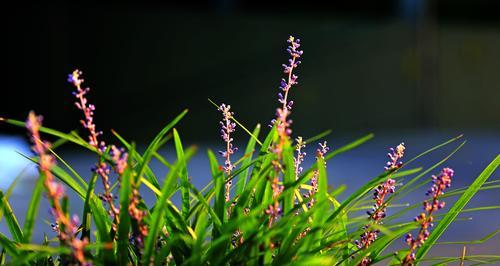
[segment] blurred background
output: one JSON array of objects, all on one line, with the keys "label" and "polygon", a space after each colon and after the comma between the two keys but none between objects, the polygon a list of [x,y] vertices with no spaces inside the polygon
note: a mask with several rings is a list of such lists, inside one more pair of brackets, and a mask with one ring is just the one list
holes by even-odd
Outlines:
[{"label": "blurred background", "polygon": [[[457,172],[456,188],[469,184],[500,151],[500,2],[483,0],[329,1],[270,1],[215,0],[211,1],[142,1],[87,3],[58,2],[49,4],[18,2],[2,10],[2,87],[0,98],[0,116],[24,120],[31,109],[44,116],[46,126],[65,131],[80,129],[80,112],[73,106],[72,87],[66,81],[66,75],[77,67],[84,72],[85,84],[92,88],[88,98],[96,105],[95,120],[106,140],[115,142],[109,130],[114,129],[127,139],[136,141],[141,147],[171,119],[187,107],[191,111],[178,127],[186,145],[200,145],[200,152],[192,164],[194,181],[205,184],[208,165],[204,155],[206,148],[219,149],[219,113],[208,101],[231,104],[238,120],[250,128],[261,122],[265,127],[274,116],[282,64],[288,60],[286,40],[290,34],[302,39],[303,59],[298,71],[299,85],[293,88],[290,96],[295,103],[292,115],[294,134],[309,137],[330,128],[334,133],[327,137],[333,149],[370,132],[377,136],[371,142],[329,163],[330,176],[335,184],[347,184],[349,193],[383,169],[387,147],[406,141],[409,157],[460,134],[469,142],[448,162]],[[0,188],[4,191],[28,163],[15,152],[30,153],[23,129],[0,124]],[[500,227],[500,215],[497,210],[487,214],[497,218],[458,222],[444,238],[453,240],[476,239]],[[29,198],[24,197],[37,174],[30,168],[11,197],[22,217]],[[94,158],[67,145],[61,151],[84,176],[89,174]],[[500,200],[494,191],[485,191],[469,206],[500,205]],[[500,237],[494,237],[489,244],[470,246],[471,252],[499,253]],[[441,159],[455,147],[451,147],[418,162],[416,166],[426,166]],[[440,251],[456,255],[461,253],[461,246],[442,246]],[[248,136],[238,129],[235,138],[242,147]],[[421,193],[407,199],[412,203],[421,199]],[[0,231],[4,232],[5,224],[0,223]],[[51,231],[45,224],[40,230]],[[499,179],[498,171],[491,179]],[[311,154],[316,144],[310,144]]]}]

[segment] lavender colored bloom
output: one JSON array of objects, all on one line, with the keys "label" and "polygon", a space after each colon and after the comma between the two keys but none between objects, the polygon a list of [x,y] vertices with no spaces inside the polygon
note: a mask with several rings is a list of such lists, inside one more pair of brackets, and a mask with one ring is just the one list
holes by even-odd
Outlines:
[{"label": "lavender colored bloom", "polygon": [[[234,168],[234,166],[231,161],[231,155],[237,151],[237,147],[233,147],[233,138],[231,137],[231,133],[235,132],[236,124],[230,120],[233,118],[234,113],[230,111],[231,106],[229,105],[221,104],[219,108],[223,115],[222,121],[220,122],[221,126],[221,136],[226,144],[226,149],[223,151],[219,151],[220,155],[225,158],[224,166],[223,168],[226,174],[229,176]],[[230,201],[230,189],[232,184],[232,180],[229,180],[225,186],[225,201],[228,202]]]},{"label": "lavender colored bloom", "polygon": [[293,104],[293,101],[288,101],[288,95],[291,87],[297,84],[298,77],[293,73],[294,70],[300,63],[299,59],[303,53],[303,52],[299,50],[300,44],[300,40],[290,36],[287,41],[289,45],[286,51],[290,54],[290,58],[287,64],[283,64],[284,70],[286,77],[281,79],[279,88],[278,101],[282,105],[276,109],[276,117],[271,123],[276,126],[278,136],[278,140],[273,145],[271,149],[277,158],[273,161],[274,175],[271,181],[272,183],[274,203],[266,210],[266,213],[270,215],[269,226],[279,217],[281,210],[279,201],[277,199],[283,188],[281,184],[279,186],[281,170],[283,169],[282,164],[283,150],[285,146],[290,140],[290,136],[292,132],[290,126],[293,122],[289,118]]},{"label": "lavender colored bloom", "polygon": [[110,150],[110,155],[112,156],[112,160],[114,164],[114,169],[116,173],[120,176],[123,175],[125,168],[127,168],[128,164],[127,159],[128,161],[128,154],[126,153],[124,148],[118,148],[114,145],[111,145]]},{"label": "lavender colored bloom", "polygon": [[[281,107],[277,108],[276,114],[277,118],[271,122],[277,124],[278,133],[281,138],[287,138],[291,133],[290,125],[292,121],[288,119],[293,105],[293,101],[288,101],[288,95],[290,90],[292,86],[298,84],[297,80],[298,76],[293,73],[294,69],[298,67],[301,62],[298,60],[304,52],[299,50],[300,44],[300,39],[296,39],[291,35],[287,41],[289,44],[287,51],[291,57],[288,61],[288,64],[283,64],[284,69],[284,73],[287,74],[287,78],[282,78],[280,82],[278,97],[278,102],[281,103]],[[281,150],[277,151],[281,153]]]},{"label": "lavender colored bloom", "polygon": [[391,152],[387,154],[390,160],[386,163],[386,167],[383,169],[387,170],[391,170],[399,168],[403,165],[401,161],[399,161],[404,155],[405,148],[404,143],[404,142],[400,143],[396,148],[397,149],[391,148],[390,149]]},{"label": "lavender colored bloom", "polygon": [[[76,99],[75,106],[83,112],[85,118],[80,121],[83,127],[88,130],[89,134],[88,138],[90,146],[94,147],[100,158],[98,163],[93,169],[101,178],[104,189],[104,193],[100,198],[109,205],[109,213],[115,218],[117,223],[119,223],[119,207],[115,206],[113,194],[111,192],[111,187],[109,177],[111,167],[103,160],[101,155],[108,149],[104,141],[99,141],[98,138],[102,133],[101,131],[97,131],[94,121],[94,117],[95,105],[88,103],[86,95],[90,90],[90,88],[81,88],[84,81],[81,77],[83,73],[77,69],[68,75],[68,82],[72,83],[76,90],[73,93]],[[127,166],[127,160],[128,156],[123,149],[112,146],[111,149],[111,153],[113,165],[113,169],[120,177]]]},{"label": "lavender colored bloom", "polygon": [[302,138],[302,137],[299,136],[296,140],[297,142],[295,150],[297,153],[296,157],[294,159],[295,176],[297,181],[299,175],[300,175],[303,170],[303,169],[301,166],[302,162],[303,162],[306,155],[306,152],[303,152],[302,149],[306,147],[305,143]]},{"label": "lavender colored bloom", "polygon": [[[307,193],[303,195],[305,199],[306,198],[311,198],[311,199],[308,203],[308,208],[311,208],[314,204],[315,203],[314,196],[318,191],[318,184],[319,170],[315,170],[312,177],[311,178],[311,183],[310,181],[311,189]],[[319,147],[316,151],[316,158],[317,160],[321,159],[325,160],[324,159],[325,154],[329,151],[329,148],[326,141],[322,142],[324,143],[318,143]],[[326,160],[325,162],[324,162],[326,167]]]},{"label": "lavender colored bloom", "polygon": [[[373,199],[375,202],[371,210],[367,211],[369,223],[363,227],[363,232],[360,236],[360,240],[355,241],[356,246],[360,249],[367,249],[378,237],[380,231],[372,228],[372,225],[382,224],[382,219],[386,218],[386,208],[387,206],[386,197],[395,192],[395,180],[389,176],[386,181],[378,185],[375,189],[373,195]],[[396,147],[396,149],[390,148],[391,153],[387,153],[390,160],[386,165],[385,170],[394,170],[399,168],[402,164],[401,160],[404,155],[405,146],[403,142]],[[370,265],[372,260],[368,257],[364,257],[360,264],[361,265]]]},{"label": "lavender colored bloom", "polygon": [[101,153],[105,151],[106,147],[104,142],[99,142],[97,137],[103,133],[99,131],[96,131],[96,127],[93,121],[93,117],[95,109],[95,106],[92,104],[88,104],[88,100],[85,96],[90,90],[90,88],[82,88],[81,86],[84,80],[80,78],[83,73],[77,69],[68,75],[68,81],[74,85],[76,89],[72,94],[77,98],[77,102],[75,102],[75,106],[79,109],[83,111],[85,119],[80,121],[83,127],[89,131],[89,144],[95,148]]},{"label": "lavender colored bloom", "polygon": [[420,229],[417,236],[413,237],[411,233],[406,235],[405,242],[409,245],[410,249],[408,255],[402,260],[402,265],[414,265],[416,249],[421,246],[428,238],[430,234],[429,230],[433,225],[433,219],[434,221],[433,213],[445,206],[444,202],[439,201],[439,196],[443,195],[445,189],[451,187],[451,182],[454,172],[451,168],[444,168],[438,176],[432,175],[432,182],[433,184],[426,195],[431,196],[432,198],[423,202],[423,209],[424,211],[414,218],[414,221],[420,224]]},{"label": "lavender colored bloom", "polygon": [[[46,190],[47,197],[50,201],[51,206],[50,211],[56,221],[51,226],[53,231],[57,232],[59,238],[61,242],[70,247],[73,251],[72,256],[81,264],[87,263],[84,254],[84,250],[88,243],[87,237],[82,240],[76,238],[79,220],[77,216],[73,216],[72,220],[65,213],[61,205],[61,199],[66,197],[63,185],[57,182],[51,171],[56,162],[54,157],[49,152],[50,148],[50,144],[41,139],[39,131],[41,127],[42,117],[40,116],[36,116],[34,112],[30,112],[26,124],[33,146],[33,150],[39,157],[39,171],[44,174],[43,184]],[[60,225],[64,225],[62,231]]]}]

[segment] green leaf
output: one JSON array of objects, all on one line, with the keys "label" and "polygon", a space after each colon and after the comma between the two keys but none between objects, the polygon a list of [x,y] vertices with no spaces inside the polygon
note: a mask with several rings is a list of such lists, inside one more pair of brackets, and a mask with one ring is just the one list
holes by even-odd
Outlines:
[{"label": "green leaf", "polygon": [[189,219],[190,205],[189,186],[190,182],[188,179],[188,174],[184,151],[180,137],[176,129],[174,127],[173,131],[174,141],[177,157],[180,164],[180,181],[182,200],[182,215],[187,223]]},{"label": "green leaf", "polygon": [[329,129],[324,131],[319,134],[305,140],[304,141],[305,145],[306,144],[322,139],[332,133],[332,130]]},{"label": "green leaf", "polygon": [[[92,147],[91,150],[96,150],[86,142],[81,140],[81,139],[75,137],[70,134],[63,133],[59,131],[45,127],[41,127],[39,132],[41,132],[64,139],[79,145],[81,146],[88,147],[86,148]],[[13,119],[1,119],[4,121],[9,124],[25,128],[27,124],[23,121],[21,121]]]},{"label": "green leaf", "polygon": [[339,148],[334,149],[325,156],[325,161],[327,161],[338,155],[353,149],[372,139],[374,136],[373,132],[358,139]]},{"label": "green leaf", "polygon": [[[216,214],[220,221],[224,221],[225,217],[225,207],[224,184],[224,177],[217,160],[215,154],[210,150],[208,150],[208,156],[211,170],[214,182],[214,190],[215,194],[214,205],[214,210]],[[213,239],[217,238],[220,234],[219,230],[213,227],[213,233],[212,235]]]},{"label": "green leaf", "polygon": [[5,219],[6,220],[9,231],[16,242],[22,242],[24,238],[23,235],[22,231],[20,227],[17,219],[8,201],[4,196],[3,192],[1,190],[0,193],[0,206],[3,210]]},{"label": "green leaf", "polygon": [[53,149],[49,148],[48,150],[63,164],[80,183],[85,189],[87,187],[87,183],[85,181],[71,166],[56,153],[55,152]]},{"label": "green leaf", "polygon": [[150,222],[149,233],[145,241],[145,245],[143,253],[142,262],[143,265],[148,265],[151,263],[158,235],[162,227],[163,227],[164,215],[163,216],[165,210],[169,205],[167,204],[168,196],[174,188],[175,182],[179,172],[183,166],[183,162],[177,161],[174,166],[167,175],[165,181],[161,191],[161,195],[158,200],[152,213]]},{"label": "green leaf", "polygon": [[[128,259],[129,235],[131,222],[129,211],[128,213],[130,200],[132,193],[133,171],[132,173],[131,167],[127,167],[121,177],[120,200],[120,222],[118,226],[118,244],[117,249],[118,265],[128,265]],[[132,143],[129,153],[128,166],[132,166],[132,159],[135,152],[135,147]]]},{"label": "green leaf", "polygon": [[434,244],[438,245],[443,245],[456,244],[465,245],[480,244],[484,243],[495,236],[500,233],[500,229],[498,229],[488,234],[484,237],[480,239],[468,241],[455,241],[437,242]]},{"label": "green leaf", "polygon": [[497,168],[500,163],[500,155],[497,155],[495,159],[488,165],[469,187],[455,203],[434,229],[431,233],[429,237],[416,253],[416,260],[417,262],[423,258],[438,239],[458,215],[465,206]]},{"label": "green leaf", "polygon": [[201,211],[198,217],[197,222],[195,227],[195,231],[197,238],[194,244],[193,249],[192,256],[190,259],[191,265],[202,265],[201,260],[202,260],[202,256],[204,252],[203,247],[204,242],[206,238],[206,230],[209,224],[209,219],[207,219],[207,215],[205,211]]},{"label": "green leaf", "polygon": [[[87,185],[82,185],[69,174],[62,168],[56,165],[51,170],[52,173],[60,180],[77,193],[77,194],[83,201],[85,198],[86,191],[87,189]],[[30,157],[26,155],[19,153],[21,156],[37,164],[38,164],[39,158],[35,157]]]},{"label": "green leaf", "polygon": [[109,234],[111,227],[108,216],[106,211],[102,212],[98,203],[97,204],[98,200],[91,200],[89,205],[92,212],[97,231],[99,238],[101,242],[111,242],[111,237]]},{"label": "green leaf", "polygon": [[[91,201],[94,197],[94,189],[98,176],[95,172],[91,178],[89,183],[86,195],[84,202],[84,206],[83,210],[82,219],[83,223],[82,224],[82,233],[81,237],[82,239],[86,237],[90,239],[91,222],[90,203]],[[101,207],[104,208],[104,206]]]},{"label": "green leaf", "polygon": [[[142,163],[139,165],[137,174],[140,179],[145,171],[153,155],[159,147],[159,144],[163,138],[182,118],[187,114],[188,110],[185,110],[175,118],[160,131],[146,149],[142,157],[143,157]],[[157,180],[154,176],[149,176],[148,181],[153,184],[156,188],[160,187]]]},{"label": "green leaf", "polygon": [[17,243],[14,242],[9,239],[4,235],[1,232],[0,234],[0,243],[2,247],[2,249],[6,251],[10,256],[15,257],[19,254],[17,246]]},{"label": "green leaf", "polygon": [[206,210],[210,215],[210,217],[213,223],[214,228],[219,231],[220,231],[222,225],[222,221],[220,220],[218,216],[215,212],[210,206],[208,202],[198,190],[190,183],[188,183],[189,188],[193,193],[196,198]]},{"label": "green leaf", "polygon": [[[285,150],[284,148],[283,155],[283,159],[285,167],[285,172],[283,178],[284,187],[287,188],[290,184],[294,183],[296,177],[295,174],[294,162],[293,151],[291,147],[288,144]],[[286,214],[290,212],[293,208],[295,204],[295,190],[287,190],[286,194],[283,194],[284,199],[283,202],[284,213]]]},{"label": "green leaf", "polygon": [[23,232],[24,236],[23,243],[30,243],[35,221],[37,216],[40,203],[41,196],[44,188],[44,182],[45,176],[40,175],[36,182],[35,186],[32,191],[32,195],[31,199],[26,215]]},{"label": "green leaf", "polygon": [[[249,140],[245,150],[245,158],[242,163],[242,165],[244,165],[249,164],[252,160],[256,142],[256,139],[251,137]],[[239,174],[237,179],[238,179],[236,187],[236,195],[240,195],[243,191],[246,185],[250,169],[248,167],[246,170]],[[260,131],[261,127],[259,123],[257,125],[252,133],[252,135],[258,138]]]}]

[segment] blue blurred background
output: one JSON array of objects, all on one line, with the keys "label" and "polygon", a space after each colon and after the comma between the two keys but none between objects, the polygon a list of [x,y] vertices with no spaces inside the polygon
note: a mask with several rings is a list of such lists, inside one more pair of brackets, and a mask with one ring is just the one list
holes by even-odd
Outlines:
[{"label": "blue blurred background", "polygon": [[[219,138],[218,122],[220,115],[206,99],[231,104],[239,120],[249,128],[259,123],[267,125],[274,115],[282,64],[286,62],[285,41],[290,34],[302,39],[303,62],[298,70],[299,84],[290,94],[295,103],[292,115],[294,134],[309,137],[330,128],[334,132],[326,138],[333,149],[373,131],[376,139],[329,162],[329,175],[334,185],[346,184],[348,188],[340,199],[383,170],[387,148],[405,141],[408,158],[461,133],[468,142],[446,165],[456,169],[455,188],[467,186],[500,151],[500,1],[464,0],[339,1],[327,2],[217,0],[213,1],[142,1],[85,3],[17,3],[2,11],[3,59],[3,87],[0,99],[0,116],[24,120],[30,109],[45,116],[44,125],[64,131],[79,129],[80,114],[73,105],[72,88],[66,82],[66,74],[77,68],[83,70],[87,85],[92,88],[89,98],[97,107],[95,119],[107,142],[116,142],[110,132],[111,128],[143,147],[164,124],[186,107],[191,111],[178,127],[186,145],[196,145],[200,148],[190,165],[190,175],[198,187],[209,180],[205,150],[222,148]],[[0,189],[5,190],[17,175],[21,177],[10,199],[22,223],[37,170],[16,152],[30,154],[24,130],[0,123]],[[460,215],[473,220],[457,221],[440,241],[476,240],[500,228],[500,211],[493,210]],[[94,162],[94,156],[65,144],[59,151],[86,179]],[[500,205],[498,191],[482,191],[467,207]],[[486,243],[467,247],[470,253],[500,254],[500,235]],[[443,158],[454,148],[454,144],[415,162],[414,166],[429,166]],[[439,245],[432,255],[460,255],[461,245]],[[402,203],[414,203],[422,200],[424,187],[408,196]],[[248,137],[242,130],[236,130],[236,145],[243,146]],[[45,233],[53,236],[48,225],[38,224],[38,242]],[[46,202],[39,215],[49,221]],[[82,205],[73,197],[72,202],[75,211]],[[154,169],[160,173],[166,172],[158,162]],[[7,234],[4,222],[0,222],[0,231]],[[312,155],[315,145],[310,144],[308,153]],[[173,158],[172,149],[162,151]],[[497,171],[490,180],[500,179]]]}]

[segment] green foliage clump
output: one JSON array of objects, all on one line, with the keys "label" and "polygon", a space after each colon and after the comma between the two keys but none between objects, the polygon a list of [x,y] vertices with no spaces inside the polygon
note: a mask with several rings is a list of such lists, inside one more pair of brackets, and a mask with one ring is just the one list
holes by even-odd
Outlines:
[{"label": "green foliage clump", "polygon": [[[251,131],[238,122],[227,106],[214,104],[223,114],[224,163],[220,165],[215,153],[208,149],[211,181],[200,191],[190,181],[188,165],[196,150],[193,146],[185,148],[175,127],[188,112],[184,111],[163,128],[142,153],[136,150],[135,145],[114,132],[118,145],[108,145],[98,140],[99,133],[92,122],[93,106],[88,104],[84,96],[89,90],[81,88],[80,71],[74,71],[69,80],[76,86],[77,107],[86,115],[83,124],[89,132],[89,141],[74,132],[68,134],[44,127],[33,116],[27,123],[11,119],[1,119],[7,123],[22,127],[27,126],[30,131],[36,154],[27,158],[39,165],[40,177],[34,189],[23,228],[19,223],[10,206],[9,199],[10,190],[0,194],[0,218],[5,220],[11,236],[0,234],[1,254],[0,265],[264,265],[365,265],[379,263],[414,265],[426,260],[438,263],[476,259],[486,263],[500,260],[498,255],[427,258],[427,254],[443,233],[461,212],[497,208],[493,206],[470,209],[463,209],[478,190],[498,188],[498,181],[486,181],[500,164],[500,156],[496,157],[469,187],[453,190],[439,198],[460,196],[447,212],[432,219],[436,225],[416,251],[413,262],[406,259],[410,251],[402,247],[396,254],[387,250],[410,232],[415,232],[422,225],[418,222],[395,222],[397,218],[414,211],[418,205],[403,206],[397,212],[385,214],[385,208],[393,206],[407,194],[429,182],[428,177],[447,161],[465,142],[460,143],[448,156],[428,167],[409,168],[417,159],[442,147],[455,144],[462,136],[451,139],[428,150],[402,164],[395,164],[340,201],[336,197],[345,190],[344,186],[328,184],[326,162],[372,139],[370,134],[327,152],[326,143],[322,144],[316,155],[316,163],[302,171],[302,147],[325,136],[327,132],[306,140],[297,137],[298,145],[292,141],[288,117],[292,106],[287,99],[290,88],[296,84],[296,77],[292,74],[302,53],[298,48],[298,41],[290,37],[292,61],[284,68],[289,77],[281,84],[285,95],[280,95],[280,107],[272,128],[262,137],[260,124]],[[68,141],[97,154],[96,169],[88,179],[82,177],[56,153],[57,148]],[[40,244],[30,243],[43,191],[47,194],[54,212],[54,226],[58,234]],[[384,215],[375,219],[358,215],[359,211],[369,209],[366,205],[373,205],[372,191],[384,185],[389,180],[396,180],[396,188],[385,196],[376,207],[384,210]],[[60,181],[85,204],[79,220],[72,218],[66,195],[57,194],[57,185]],[[237,127],[248,133],[248,141],[241,158],[236,159],[230,134]],[[157,151],[168,142],[173,142],[177,159],[171,163]],[[154,158],[170,170],[165,177],[158,176],[149,166]],[[145,187],[157,198],[153,205],[146,205],[139,192],[140,187]],[[371,236],[375,231],[378,235],[361,247],[353,243],[362,236]],[[51,146],[37,135],[34,130],[59,139]],[[103,197],[98,197],[94,190],[97,182],[103,182],[104,188]],[[172,198],[180,194],[181,204],[177,207]],[[110,172],[116,172],[116,181],[111,177]]]}]

